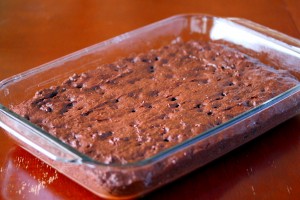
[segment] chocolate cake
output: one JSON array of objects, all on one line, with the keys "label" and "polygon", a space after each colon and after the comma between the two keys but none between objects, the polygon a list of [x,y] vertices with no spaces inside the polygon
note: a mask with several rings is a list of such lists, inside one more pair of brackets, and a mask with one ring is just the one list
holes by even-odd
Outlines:
[{"label": "chocolate cake", "polygon": [[14,111],[81,152],[98,161],[106,163],[129,163],[142,160],[196,136],[211,128],[219,125],[253,108],[291,88],[299,83],[290,73],[266,65],[258,60],[225,45],[214,42],[204,42],[192,40],[187,42],[177,41],[161,48],[120,59],[112,63],[101,65],[96,69],[79,74],[74,74],[60,85],[38,91],[33,98],[16,106],[12,107]]}]

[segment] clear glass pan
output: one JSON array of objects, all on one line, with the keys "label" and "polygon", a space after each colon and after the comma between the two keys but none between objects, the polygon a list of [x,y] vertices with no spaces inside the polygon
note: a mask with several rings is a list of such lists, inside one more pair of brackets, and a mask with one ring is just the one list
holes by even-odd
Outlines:
[{"label": "clear glass pan", "polygon": [[294,87],[254,108],[236,117],[229,121],[203,133],[172,148],[144,160],[133,163],[123,164],[106,164],[95,161],[77,151],[16,114],[8,109],[11,105],[16,105],[33,96],[36,91],[53,85],[57,85],[74,73],[78,73],[96,68],[98,64],[113,62],[118,58],[160,47],[169,43],[180,36],[183,40],[198,39],[206,41],[213,40],[219,40],[239,50],[279,69],[288,70],[300,80],[300,41],[273,30],[243,19],[231,18],[222,18],[198,14],[192,15],[178,15],[141,28],[89,47],[12,77],[0,82],[0,126],[24,148],[37,157],[67,176],[96,194],[106,198],[128,198],[140,196],[166,184],[202,166],[260,135],[268,130],[299,113],[300,109],[300,84]]}]

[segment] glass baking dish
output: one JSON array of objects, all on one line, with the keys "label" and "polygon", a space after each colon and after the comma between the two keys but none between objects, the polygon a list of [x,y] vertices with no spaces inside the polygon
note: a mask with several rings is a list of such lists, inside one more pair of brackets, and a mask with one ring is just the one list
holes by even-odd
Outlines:
[{"label": "glass baking dish", "polygon": [[299,113],[300,109],[300,84],[242,114],[199,135],[153,156],[140,161],[124,164],[107,164],[98,162],[72,148],[25,119],[12,112],[8,107],[18,104],[34,95],[36,91],[54,85],[58,85],[73,74],[96,68],[99,64],[113,62],[118,58],[158,48],[169,43],[179,37],[184,40],[196,39],[206,41],[219,41],[237,49],[242,52],[258,59],[265,64],[269,64],[280,70],[287,70],[296,77],[300,79],[300,41],[278,32],[246,20],[237,18],[222,18],[199,14],[191,14],[174,16],[89,47],[4,80],[0,82],[0,126],[26,150],[70,178],[99,196],[106,198],[124,199],[141,196],[178,178],[204,165],[255,138],[270,129]]}]

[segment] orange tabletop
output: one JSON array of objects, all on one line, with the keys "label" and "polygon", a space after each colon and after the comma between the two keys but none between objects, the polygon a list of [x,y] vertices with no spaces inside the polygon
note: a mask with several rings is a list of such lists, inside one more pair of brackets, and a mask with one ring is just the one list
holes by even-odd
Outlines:
[{"label": "orange tabletop", "polygon": [[[249,1],[227,0],[212,1],[202,0],[117,0],[66,0],[62,1],[40,0],[25,1],[19,0],[0,0],[0,80],[8,77],[75,51],[145,25],[176,14],[187,13],[202,13],[226,17],[236,17],[245,18],[277,30],[294,37],[300,39],[300,0],[255,0]],[[300,116],[296,116],[260,137],[223,157],[164,187],[147,195],[145,199],[300,199]],[[99,198],[17,146],[1,128],[0,133],[0,199],[99,199]]]}]

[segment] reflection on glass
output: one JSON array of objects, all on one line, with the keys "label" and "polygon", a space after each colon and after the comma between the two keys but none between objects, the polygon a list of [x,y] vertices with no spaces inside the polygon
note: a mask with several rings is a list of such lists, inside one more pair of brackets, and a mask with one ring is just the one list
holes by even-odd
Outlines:
[{"label": "reflection on glass", "polygon": [[0,182],[1,192],[1,196],[6,199],[24,199],[26,196],[26,199],[34,199],[38,197],[40,199],[60,199],[56,194],[49,190],[49,186],[58,179],[58,172],[50,167],[46,164],[40,161],[33,157],[29,160],[27,154],[24,156],[23,150],[18,147],[16,147],[8,153],[7,159],[3,168],[1,168],[0,175],[2,181]]}]

